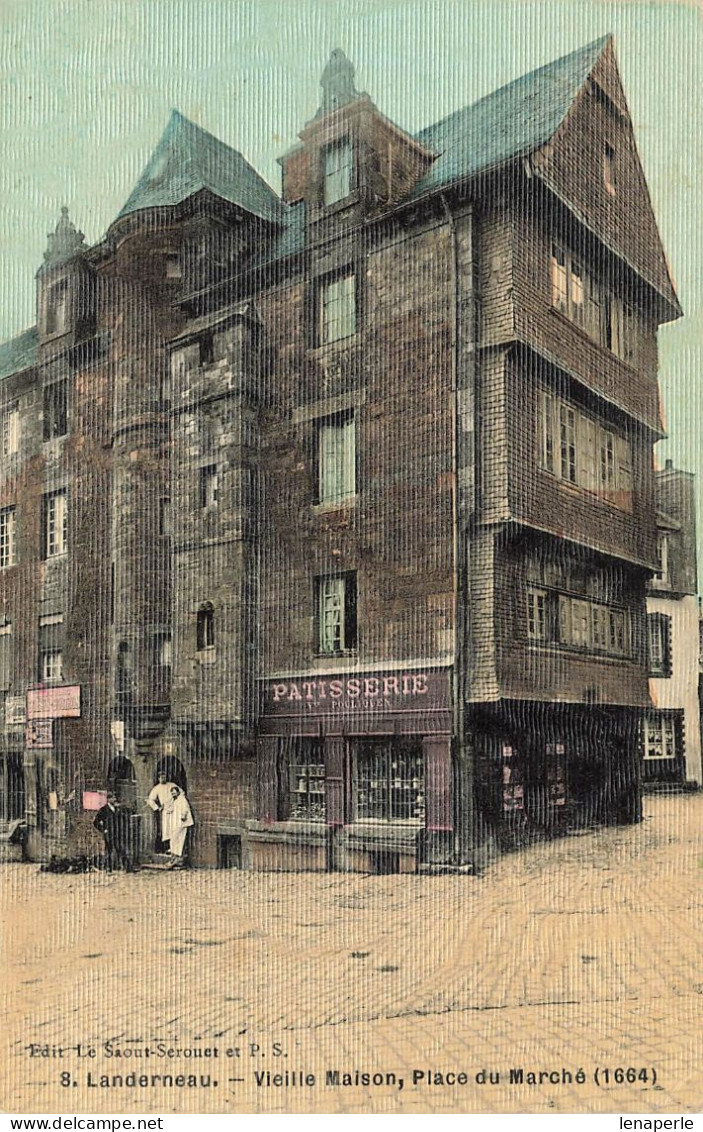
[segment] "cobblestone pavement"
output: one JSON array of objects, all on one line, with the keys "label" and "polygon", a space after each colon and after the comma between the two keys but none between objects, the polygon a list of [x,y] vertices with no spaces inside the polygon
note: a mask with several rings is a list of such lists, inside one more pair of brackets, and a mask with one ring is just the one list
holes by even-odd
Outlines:
[{"label": "cobblestone pavement", "polygon": [[[41,874],[35,865],[3,865],[4,968],[1,1108],[10,1112],[440,1112],[696,1112],[701,1106],[701,904],[703,795],[646,798],[643,824],[571,837],[505,857],[481,878],[208,872],[65,876]],[[159,1056],[159,1043],[176,1051],[217,1050],[217,1057]],[[255,1073],[289,1074],[288,1084],[257,1084]],[[438,1084],[428,1074],[467,1073],[466,1083]],[[384,1083],[342,1081],[356,1071],[383,1075]],[[110,1039],[134,1056],[108,1058],[103,1044]],[[168,1075],[196,1078],[195,1086],[150,1081]],[[613,1081],[616,1069],[637,1069],[637,1080]],[[41,1057],[44,1047],[62,1047],[64,1056]],[[126,1084],[106,1087],[99,1080],[118,1075]],[[339,1083],[326,1084],[326,1072],[340,1071]],[[528,1073],[555,1075],[532,1085]]]}]

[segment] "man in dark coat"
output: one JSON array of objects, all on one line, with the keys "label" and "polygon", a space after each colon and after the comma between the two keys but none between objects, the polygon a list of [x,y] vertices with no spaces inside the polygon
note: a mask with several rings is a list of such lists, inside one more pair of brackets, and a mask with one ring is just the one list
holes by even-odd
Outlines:
[{"label": "man in dark coat", "polygon": [[97,813],[94,822],[94,826],[102,835],[105,842],[107,871],[112,871],[114,867],[121,867],[127,872],[135,871],[130,857],[130,812],[119,803],[114,793],[108,793],[107,802]]}]

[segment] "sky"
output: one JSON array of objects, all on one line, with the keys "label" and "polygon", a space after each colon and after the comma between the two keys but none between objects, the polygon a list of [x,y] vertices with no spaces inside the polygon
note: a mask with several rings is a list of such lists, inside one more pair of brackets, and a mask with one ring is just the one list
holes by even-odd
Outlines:
[{"label": "sky", "polygon": [[[703,1],[571,0],[0,0],[0,341],[34,323],[35,274],[63,204],[91,244],[104,234],[136,182],[174,107],[237,149],[279,191],[281,171],[277,161],[319,106],[319,78],[331,50],[339,45],[356,65],[356,88],[367,92],[382,112],[412,133],[514,78],[607,33],[612,34],[650,192],[685,317],[660,331],[661,386],[669,439],[658,445],[657,457],[703,475],[703,445],[699,443],[699,383],[703,375],[703,274],[700,269],[703,230],[700,90],[703,65]],[[699,536],[703,537],[703,501],[699,498]]]}]

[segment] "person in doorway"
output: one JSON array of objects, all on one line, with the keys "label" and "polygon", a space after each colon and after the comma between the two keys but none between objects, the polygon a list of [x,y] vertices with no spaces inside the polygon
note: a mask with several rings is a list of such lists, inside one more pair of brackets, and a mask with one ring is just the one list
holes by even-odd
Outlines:
[{"label": "person in doorway", "polygon": [[107,803],[98,811],[94,820],[94,826],[102,834],[105,844],[105,868],[109,873],[117,866],[127,872],[136,871],[132,862],[130,850],[130,811],[120,804],[114,792],[108,792]]},{"label": "person in doorway", "polygon": [[147,805],[154,811],[155,819],[155,852],[162,853],[168,850],[168,839],[164,833],[165,809],[172,801],[171,789],[176,785],[169,780],[166,771],[158,771],[157,782],[151,791],[147,800]]},{"label": "person in doorway", "polygon": [[189,803],[183,791],[177,785],[172,785],[170,791],[171,799],[164,809],[162,831],[163,837],[169,841],[169,855],[173,858],[172,867],[183,867],[184,862],[183,857],[188,829],[194,825],[194,821]]}]

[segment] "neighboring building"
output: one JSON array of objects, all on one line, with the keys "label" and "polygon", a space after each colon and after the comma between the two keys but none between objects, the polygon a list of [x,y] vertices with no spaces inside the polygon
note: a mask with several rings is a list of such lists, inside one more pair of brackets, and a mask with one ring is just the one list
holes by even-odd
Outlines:
[{"label": "neighboring building", "polygon": [[700,641],[699,634],[694,475],[674,468],[668,459],[665,468],[656,473],[657,515],[659,547],[659,568],[650,582],[647,600],[650,674],[650,691],[653,707],[645,715],[643,727],[643,773],[645,782],[670,785],[701,784],[701,736],[698,686]]},{"label": "neighboring building", "polygon": [[602,39],[504,87],[413,137],[389,121],[355,85],[351,64],[337,50],[323,72],[321,108],[283,159],[282,200],[236,152],[175,112],[129,200],[101,243],[89,249],[64,214],[38,274],[38,326],[1,348],[3,458],[0,611],[4,611],[6,807],[26,812],[32,854],[82,842],[98,792],[110,780],[139,816],[159,768],[186,787],[197,814],[196,860],[263,867],[389,869],[468,867],[487,844],[598,821],[637,821],[640,816],[640,724],[648,699],[645,587],[658,562],[652,446],[660,436],[656,327],[681,315],[656,227],[610,40]]}]

